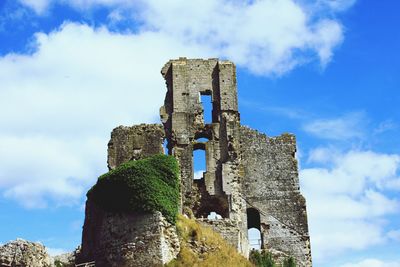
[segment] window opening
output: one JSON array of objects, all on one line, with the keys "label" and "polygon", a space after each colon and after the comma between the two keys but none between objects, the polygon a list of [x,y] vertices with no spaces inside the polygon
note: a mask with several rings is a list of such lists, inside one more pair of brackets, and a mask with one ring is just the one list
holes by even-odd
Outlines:
[{"label": "window opening", "polygon": [[250,249],[260,250],[262,246],[261,231],[256,228],[252,228],[248,229],[248,234]]},{"label": "window opening", "polygon": [[193,151],[193,163],[194,169],[193,167],[194,174],[194,178],[195,180],[202,179],[203,177],[203,172],[207,171],[206,170],[206,157],[205,150],[201,149],[198,149]]},{"label": "window opening", "polygon": [[209,124],[212,123],[212,110],[213,108],[212,103],[212,99],[211,95],[200,94],[200,99],[203,109],[203,114],[204,122],[205,124]]},{"label": "window opening", "polygon": [[222,219],[222,216],[214,211],[211,211],[207,217],[207,219],[212,220],[217,220]]},{"label": "window opening", "polygon": [[248,208],[247,211],[247,220],[248,236],[250,248],[253,249],[259,250],[264,247],[262,242],[263,242],[261,233],[260,214],[258,210],[254,208]]},{"label": "window opening", "polygon": [[203,137],[201,138],[196,139],[197,142],[201,142],[205,143],[208,142],[208,139]]},{"label": "window opening", "polygon": [[170,155],[170,151],[168,145],[168,139],[166,138],[164,138],[163,145],[163,150],[165,155]]}]

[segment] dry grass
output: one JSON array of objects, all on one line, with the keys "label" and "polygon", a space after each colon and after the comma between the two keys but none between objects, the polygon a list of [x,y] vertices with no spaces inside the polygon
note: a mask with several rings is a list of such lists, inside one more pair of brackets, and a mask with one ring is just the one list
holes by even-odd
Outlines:
[{"label": "dry grass", "polygon": [[232,246],[228,245],[221,235],[215,232],[210,228],[201,226],[194,220],[186,218],[183,216],[179,216],[176,224],[181,241],[181,250],[176,260],[173,261],[166,265],[168,267],[217,267],[215,266],[224,267],[253,267],[254,265],[236,251]]}]

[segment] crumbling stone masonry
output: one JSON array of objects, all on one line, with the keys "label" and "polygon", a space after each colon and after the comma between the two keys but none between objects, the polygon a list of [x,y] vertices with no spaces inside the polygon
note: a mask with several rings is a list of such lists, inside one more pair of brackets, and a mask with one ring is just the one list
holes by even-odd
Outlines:
[{"label": "crumbling stone masonry", "polygon": [[49,267],[54,266],[52,259],[47,252],[45,247],[41,244],[27,241],[22,239],[17,239],[17,240],[9,242],[3,245],[0,245],[0,267],[19,266]]},{"label": "crumbling stone masonry", "polygon": [[172,225],[164,218],[160,212],[109,212],[102,209],[95,204],[92,200],[88,199],[86,203],[85,220],[83,231],[81,250],[76,259],[76,263],[85,263],[94,261],[96,266],[105,267],[132,267],[155,266],[162,266],[176,257],[180,249],[179,239],[176,232],[176,227]]},{"label": "crumbling stone masonry", "polygon": [[[162,125],[141,125],[129,127],[117,127],[112,133],[108,151],[108,163],[110,170],[126,161],[143,157],[153,154],[163,152],[163,142],[167,141],[167,151],[179,161],[181,172],[181,212],[192,213],[203,224],[209,225],[219,232],[246,257],[249,252],[249,244],[247,230],[254,227],[260,230],[262,237],[262,247],[282,256],[289,255],[295,257],[299,266],[312,266],[308,230],[305,199],[300,195],[297,162],[295,158],[296,146],[295,136],[288,134],[272,138],[241,125],[238,107],[235,66],[232,62],[215,59],[204,60],[180,58],[166,63],[161,72],[166,82],[167,90],[164,104],[160,109]],[[193,150],[205,150],[206,158],[206,169],[201,179],[194,179]],[[212,100],[212,120],[208,124],[204,119],[204,110],[201,100],[201,95],[210,95]],[[215,212],[223,217],[218,220],[206,219],[210,212]]]}]

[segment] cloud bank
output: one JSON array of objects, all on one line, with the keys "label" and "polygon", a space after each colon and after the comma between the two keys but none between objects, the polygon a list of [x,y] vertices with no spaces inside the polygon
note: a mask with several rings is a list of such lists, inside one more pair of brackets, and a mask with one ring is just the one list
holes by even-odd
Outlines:
[{"label": "cloud bank", "polygon": [[388,196],[387,192],[400,192],[400,187],[394,187],[400,180],[400,155],[378,153],[370,151],[361,151],[353,150],[341,152],[327,148],[318,148],[310,152],[308,161],[316,166],[301,170],[300,175],[302,186],[302,190],[307,200],[309,220],[313,249],[313,258],[318,262],[348,250],[360,250],[396,239],[399,235],[396,230],[388,231],[384,217],[393,214],[398,214],[400,207],[400,199]]},{"label": "cloud bank", "polygon": [[188,48],[183,46],[166,36],[161,39],[156,34],[126,35],[111,33],[106,28],[94,29],[86,25],[66,23],[59,29],[47,35],[40,33],[36,35],[37,51],[31,55],[10,54],[0,59],[0,79],[2,83],[0,94],[0,104],[2,108],[0,122],[3,126],[0,136],[0,186],[4,196],[14,199],[28,207],[45,207],[50,200],[53,205],[75,203],[83,196],[85,188],[92,184],[97,176],[105,171],[106,147],[111,129],[119,125],[131,125],[137,123],[158,121],[158,110],[162,103],[165,92],[164,83],[159,72],[161,67],[169,57],[177,57],[182,53],[203,56],[193,47]]},{"label": "cloud bank", "polygon": [[300,65],[317,60],[324,66],[331,60],[334,48],[338,46],[343,40],[343,28],[339,21],[332,18],[329,14],[337,11],[339,6],[343,9],[349,8],[354,1],[325,1],[318,3],[325,8],[319,8],[302,5],[300,1],[287,0],[235,1],[226,0],[186,1],[182,0],[166,1],[154,1],[94,0],[90,1],[80,0],[65,1],[45,0],[38,1],[20,0],[21,3],[33,9],[39,14],[50,12],[53,5],[68,5],[82,12],[100,7],[108,8],[110,24],[114,25],[119,22],[133,21],[140,25],[139,30],[140,34],[151,32],[159,34],[161,39],[164,34],[187,46],[201,46],[208,52],[209,56],[215,56],[227,58],[257,74],[264,75],[281,75]]}]

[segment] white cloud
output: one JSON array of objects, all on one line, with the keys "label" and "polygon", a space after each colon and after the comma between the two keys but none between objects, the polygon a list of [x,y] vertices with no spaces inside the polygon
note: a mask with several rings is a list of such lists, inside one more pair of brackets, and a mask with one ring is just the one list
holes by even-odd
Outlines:
[{"label": "white cloud", "polygon": [[[309,11],[299,2],[292,0],[267,0],[243,2],[239,1],[217,0],[197,0],[188,2],[183,0],[161,1],[92,0],[54,1],[60,4],[67,4],[80,10],[86,10],[99,6],[105,6],[110,9],[109,20],[112,25],[126,18],[133,20],[141,25],[140,32],[152,32],[162,36],[167,35],[186,46],[200,46],[209,52],[207,57],[216,56],[227,58],[257,74],[278,75],[285,73],[300,65],[318,58],[323,66],[330,62],[334,49],[343,41],[343,29],[339,22],[323,15],[321,10]],[[30,2],[24,3],[33,6]]]},{"label": "white cloud", "polygon": [[326,5],[335,10],[340,11],[346,10],[352,6],[356,3],[356,0],[318,0],[321,2]]},{"label": "white cloud", "polygon": [[344,153],[328,148],[319,148],[309,154],[309,163],[319,163],[318,167],[304,169],[300,171],[301,187],[307,201],[308,214],[311,239],[313,250],[313,257],[316,262],[321,262],[346,251],[359,250],[388,241],[385,225],[384,216],[391,214],[398,214],[400,207],[400,199],[391,198],[386,195],[387,190],[394,190],[389,186],[393,180],[397,180],[400,167],[400,156],[376,153],[371,151],[349,151]]},{"label": "white cloud", "polygon": [[327,119],[318,119],[307,123],[302,127],[305,131],[314,135],[321,138],[337,140],[346,140],[354,138],[363,138],[365,134],[364,127],[367,119],[363,112],[353,112],[337,118]]},{"label": "white cloud", "polygon": [[[382,154],[369,151],[349,151],[343,155],[337,151],[329,152],[333,149],[325,148],[319,148],[310,152],[309,162],[315,161],[321,163],[331,162],[334,167],[328,168],[315,168],[303,170],[303,173],[315,186],[320,188],[319,191],[321,194],[330,193],[351,193],[354,195],[364,192],[371,183],[378,189],[390,189],[391,184],[399,178],[397,175],[400,163],[400,156],[395,154]],[[326,154],[316,158],[319,153]]]},{"label": "white cloud", "polygon": [[312,149],[309,153],[309,155],[307,161],[309,163],[327,163],[335,159],[340,151],[337,151],[335,148],[331,147],[317,147],[319,148]]},{"label": "white cloud", "polygon": [[58,30],[47,35],[42,33],[36,35],[37,51],[31,55],[10,54],[0,58],[0,79],[2,83],[0,94],[0,123],[2,127],[0,138],[0,188],[5,196],[16,200],[28,207],[45,207],[49,200],[56,205],[76,203],[83,196],[85,190],[106,167],[106,147],[110,132],[115,126],[158,121],[158,109],[162,104],[165,92],[165,85],[159,70],[167,60],[183,54],[191,56],[204,56],[197,47],[186,47],[167,36],[153,33],[147,33],[139,35],[123,35],[112,33],[103,28],[95,30],[85,25],[67,23]]},{"label": "white cloud", "polygon": [[100,163],[105,165],[105,161],[98,157],[100,155],[104,157],[104,145],[107,140],[99,139],[94,137],[78,140],[71,138],[58,138],[46,136],[20,136],[20,137],[1,135],[0,138],[0,188],[4,189],[4,196],[14,199],[21,203],[25,206],[30,208],[35,207],[45,207],[48,200],[52,200],[53,204],[61,204],[65,205],[76,204],[78,200],[83,196],[85,188],[93,183],[100,170],[104,170],[104,168],[99,168]]},{"label": "white cloud", "polygon": [[51,0],[19,0],[21,3],[33,9],[36,13],[40,15],[44,14],[47,10],[51,2]]},{"label": "white cloud", "polygon": [[342,267],[400,267],[400,261],[384,261],[377,259],[366,259],[356,263],[349,263],[339,266]]},{"label": "white cloud", "polygon": [[308,14],[298,3],[290,0],[272,1],[268,0],[251,2],[227,1],[193,1],[189,2],[181,0],[163,2],[151,0],[146,2],[141,18],[145,23],[145,27],[169,34],[175,38],[190,44],[200,44],[213,50],[220,56],[226,57],[245,67],[249,68],[252,72],[262,74],[282,74],[303,63],[308,60],[307,52],[316,53],[323,64],[329,61],[332,49],[342,41],[342,30],[340,24],[335,20],[324,19],[311,23],[312,14]]}]

